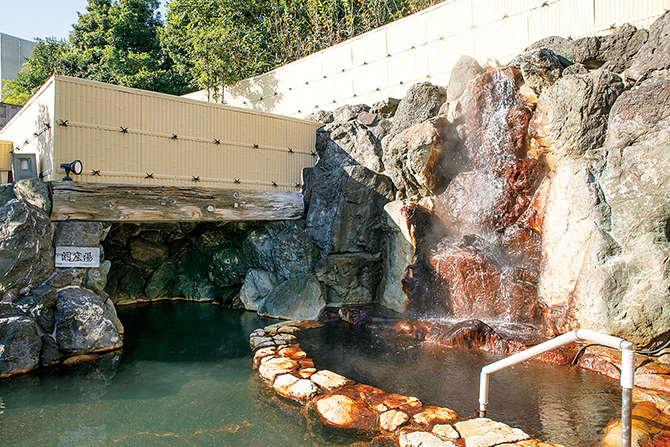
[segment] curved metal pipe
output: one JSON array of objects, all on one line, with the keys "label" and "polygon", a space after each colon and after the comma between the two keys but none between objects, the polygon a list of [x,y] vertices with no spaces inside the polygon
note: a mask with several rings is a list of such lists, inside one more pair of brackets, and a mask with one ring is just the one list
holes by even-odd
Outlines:
[{"label": "curved metal pipe", "polygon": [[632,399],[632,389],[634,385],[635,357],[634,347],[632,343],[620,338],[585,329],[577,329],[498,361],[482,367],[480,377],[479,410],[479,417],[485,417],[488,404],[488,395],[489,375],[504,368],[523,362],[544,353],[579,340],[587,341],[600,344],[615,349],[622,350],[621,369],[622,403],[621,432],[621,447],[631,447]]}]

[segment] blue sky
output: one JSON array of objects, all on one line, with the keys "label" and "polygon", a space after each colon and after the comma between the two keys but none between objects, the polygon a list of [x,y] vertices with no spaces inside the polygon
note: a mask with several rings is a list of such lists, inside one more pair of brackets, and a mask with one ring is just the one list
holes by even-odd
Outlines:
[{"label": "blue sky", "polygon": [[[0,0],[0,33],[7,34],[27,40],[32,40],[36,37],[44,38],[48,37],[67,38],[72,24],[78,20],[77,12],[85,12],[88,0]],[[161,8],[161,17],[165,19],[165,10]]]}]

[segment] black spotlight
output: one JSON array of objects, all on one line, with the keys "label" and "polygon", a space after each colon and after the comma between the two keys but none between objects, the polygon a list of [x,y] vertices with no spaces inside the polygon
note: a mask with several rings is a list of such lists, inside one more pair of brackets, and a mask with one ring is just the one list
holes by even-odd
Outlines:
[{"label": "black spotlight", "polygon": [[75,160],[70,163],[63,163],[59,166],[66,171],[66,176],[61,180],[66,181],[70,181],[74,180],[70,177],[70,173],[77,175],[81,174],[83,167],[81,160]]}]

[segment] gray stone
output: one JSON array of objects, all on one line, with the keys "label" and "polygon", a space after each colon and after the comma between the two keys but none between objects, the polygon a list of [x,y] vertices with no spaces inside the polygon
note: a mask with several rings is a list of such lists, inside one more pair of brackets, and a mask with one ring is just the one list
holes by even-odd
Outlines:
[{"label": "gray stone", "polygon": [[155,233],[151,232],[144,232],[138,237],[131,238],[128,243],[130,250],[130,254],[135,264],[142,268],[154,269],[161,265],[169,256],[169,249],[166,245],[162,243],[162,239],[155,237],[150,237]]},{"label": "gray stone", "polygon": [[635,55],[629,68],[623,73],[627,83],[633,83],[641,81],[650,75],[653,71],[666,69],[670,68],[670,11],[668,11],[653,23],[649,29],[649,35],[647,40]]},{"label": "gray stone", "polygon": [[307,116],[303,119],[310,121],[326,124],[332,123],[334,120],[334,115],[332,111],[319,110]]},{"label": "gray stone", "polygon": [[563,77],[540,97],[529,125],[529,132],[532,138],[531,151],[536,157],[545,156],[550,167],[555,166],[559,158],[582,155],[588,150],[601,146],[606,135],[608,114],[612,105],[624,88],[623,82],[618,75],[605,71],[599,71],[585,75],[573,75]]},{"label": "gray stone", "polygon": [[611,137],[607,141],[607,162],[598,178],[607,207],[595,207],[601,214],[596,216],[595,223],[604,235],[591,244],[587,267],[589,282],[581,283],[577,292],[581,305],[576,314],[583,326],[619,336],[639,345],[646,345],[658,339],[659,334],[670,332],[669,313],[666,304],[670,298],[670,274],[665,266],[670,252],[670,203],[661,191],[667,191],[670,186],[670,146],[668,142],[668,130],[670,126],[670,80],[653,79],[645,82],[621,95],[610,114]]},{"label": "gray stone", "polygon": [[195,244],[198,250],[199,250],[203,253],[209,253],[215,250],[223,247],[230,244],[230,238],[221,232],[221,231],[219,229],[206,231],[198,237]]},{"label": "gray stone", "polygon": [[303,274],[294,277],[279,285],[269,293],[260,305],[258,311],[258,315],[276,318],[302,320],[316,320],[319,316],[326,306],[325,297],[323,290],[319,282],[313,275],[307,274]]},{"label": "gray stone", "polygon": [[558,36],[551,36],[535,42],[526,48],[526,52],[537,49],[544,48],[552,50],[558,57],[564,67],[567,67],[575,61],[574,48],[574,42],[573,40]]},{"label": "gray stone", "polygon": [[126,304],[138,302],[143,295],[143,291],[145,286],[145,282],[140,268],[134,265],[121,262],[113,262],[107,280],[106,290],[110,295],[116,304]]},{"label": "gray stone", "polygon": [[32,316],[39,325],[38,329],[40,329],[44,332],[49,334],[53,333],[54,327],[54,305],[48,306],[32,296],[28,296],[16,303],[19,308]]},{"label": "gray stone", "polygon": [[0,184],[0,207],[4,206],[8,202],[13,199],[17,199],[13,191],[13,184]]},{"label": "gray stone", "polygon": [[315,276],[323,285],[328,303],[337,305],[346,304],[369,304],[374,302],[382,275],[382,264],[380,256],[375,256],[368,253],[349,253],[345,254],[337,254],[324,257],[315,265]]},{"label": "gray stone", "polygon": [[355,105],[346,105],[339,107],[333,111],[334,123],[337,124],[341,124],[356,119],[361,112],[368,112],[370,109],[370,107],[364,104],[357,104]]},{"label": "gray stone", "polygon": [[196,251],[186,251],[180,256],[178,262],[178,280],[179,288],[183,297],[190,300],[201,301],[213,301],[216,297],[216,287],[209,279],[208,274],[209,258]]},{"label": "gray stone", "polygon": [[257,311],[260,303],[270,291],[276,287],[280,282],[276,274],[264,270],[256,269],[249,269],[245,277],[243,286],[240,291],[240,299],[244,305],[245,309],[253,311]]},{"label": "gray stone", "polygon": [[45,334],[41,336],[41,340],[42,344],[39,358],[41,366],[47,366],[55,364],[59,361],[60,355],[57,344],[53,337]]},{"label": "gray stone", "polygon": [[375,114],[370,112],[365,112],[365,111],[358,114],[357,119],[358,121],[368,127],[372,127],[373,126],[379,121],[379,117]]},{"label": "gray stone", "polygon": [[107,298],[107,294],[104,289],[106,288],[108,274],[111,267],[111,261],[107,260],[102,262],[98,268],[88,268],[86,272],[86,277],[84,283],[84,287],[94,292],[103,298]]},{"label": "gray stone", "polygon": [[425,121],[406,130],[397,135],[389,144],[384,154],[385,174],[390,176],[398,190],[404,192],[405,196],[410,197],[416,195],[425,196],[439,194],[454,177],[468,166],[465,149],[454,125],[443,116],[439,116]]},{"label": "gray stone", "polygon": [[555,83],[561,76],[563,67],[556,54],[551,50],[547,48],[538,48],[526,52],[518,56],[512,63],[518,67],[525,81],[533,90],[539,94]]},{"label": "gray stone", "polygon": [[647,41],[649,36],[649,32],[643,29],[639,29],[629,24],[624,24],[616,29],[612,34],[600,38],[600,45],[598,57],[604,64],[601,68],[608,70],[615,73],[621,73],[630,67],[633,62],[634,57]]},{"label": "gray stone", "polygon": [[0,208],[0,273],[0,293],[4,293],[10,289],[20,290],[26,287],[36,287],[42,284],[54,271],[54,254],[51,242],[51,224],[48,216],[41,210],[30,205],[23,201],[15,199],[8,202],[4,207]]},{"label": "gray stone", "polygon": [[41,341],[34,321],[29,314],[23,311],[16,305],[5,302],[0,302],[0,347],[0,378],[30,371],[38,366],[41,347]]},{"label": "gray stone", "polygon": [[238,286],[242,284],[245,275],[248,269],[248,265],[243,255],[241,250],[233,247],[228,247],[216,251],[212,253],[212,259],[208,268],[209,279],[215,284],[220,287]]},{"label": "gray stone", "polygon": [[54,246],[67,246],[90,247],[97,247],[105,237],[109,231],[109,227],[101,222],[66,221],[57,223],[54,233]]},{"label": "gray stone", "polygon": [[394,117],[398,107],[400,100],[395,98],[387,98],[386,100],[380,101],[372,105],[370,112],[375,114],[384,119],[388,119]]},{"label": "gray stone", "polygon": [[112,320],[112,316],[100,297],[90,291],[76,287],[69,287],[60,290],[56,310],[56,340],[61,352],[69,354],[93,352],[115,349],[122,346],[122,339]]},{"label": "gray stone", "polygon": [[87,269],[85,268],[59,268],[54,276],[49,279],[47,283],[48,285],[57,289],[70,286],[83,286],[86,277]]},{"label": "gray stone", "polygon": [[270,272],[275,271],[275,265],[272,253],[273,249],[273,242],[272,237],[266,229],[258,228],[248,232],[243,242],[242,247],[243,254],[246,259],[249,266],[253,268],[265,270]]},{"label": "gray stone", "polygon": [[115,306],[111,299],[105,299],[104,304],[108,312],[110,319],[122,337],[124,333],[124,329],[123,325],[119,319],[116,310]]},{"label": "gray stone", "polygon": [[406,129],[437,115],[443,103],[446,102],[446,92],[444,88],[432,84],[428,82],[421,82],[410,87],[405,96],[401,101],[395,114],[393,122],[392,133],[399,133]]},{"label": "gray stone", "polygon": [[300,274],[312,272],[315,264],[321,256],[317,247],[303,230],[293,226],[287,228],[281,232],[274,238],[273,247],[273,254],[277,269],[277,273],[280,278],[289,279]]},{"label": "gray stone", "polygon": [[581,64],[577,63],[571,65],[563,70],[563,76],[574,75],[588,75],[589,71],[586,67]]},{"label": "gray stone", "polygon": [[[383,231],[381,227],[382,211],[383,206],[394,197],[393,184],[390,178],[376,173],[362,166],[347,166],[333,171],[324,171],[315,169],[312,175],[313,182],[310,203],[306,218],[307,225],[306,232],[324,254],[367,251],[374,254],[381,251],[383,244]],[[275,260],[279,261],[280,257],[275,252]]]},{"label": "gray stone", "polygon": [[26,179],[17,181],[13,185],[13,190],[16,197],[27,202],[43,211],[49,216],[51,213],[52,205],[49,191],[46,184],[39,179]]},{"label": "gray stone", "polygon": [[154,271],[149,279],[146,283],[144,290],[145,295],[152,300],[165,297],[171,298],[177,296],[180,292],[177,278],[178,274],[178,268],[176,263],[173,259],[169,259]]},{"label": "gray stone", "polygon": [[470,81],[485,71],[476,60],[466,55],[461,56],[452,69],[447,90],[447,101],[450,103],[459,98],[464,92],[469,81]]},{"label": "gray stone", "polygon": [[574,62],[584,65],[588,69],[598,69],[603,63],[599,57],[599,50],[601,45],[601,41],[599,37],[591,36],[578,39],[573,41]]},{"label": "gray stone", "polygon": [[317,166],[329,170],[351,165],[363,165],[376,172],[383,171],[381,142],[366,126],[357,121],[348,121],[331,127],[329,135],[318,131],[316,148],[319,158]]},{"label": "gray stone", "polygon": [[407,267],[416,262],[415,243],[405,216],[401,210],[408,204],[403,201],[394,201],[384,205],[386,237],[383,271],[383,277],[381,287],[381,297],[379,304],[397,312],[403,312],[407,309],[408,298],[403,289],[402,281],[407,273]]}]

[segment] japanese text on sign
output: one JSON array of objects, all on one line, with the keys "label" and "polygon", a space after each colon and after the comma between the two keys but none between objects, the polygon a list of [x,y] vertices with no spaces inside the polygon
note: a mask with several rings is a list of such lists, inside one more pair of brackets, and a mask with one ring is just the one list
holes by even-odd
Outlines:
[{"label": "japanese text on sign", "polygon": [[88,267],[90,268],[99,267],[100,263],[100,251],[99,247],[56,247],[55,260],[55,267]]}]

